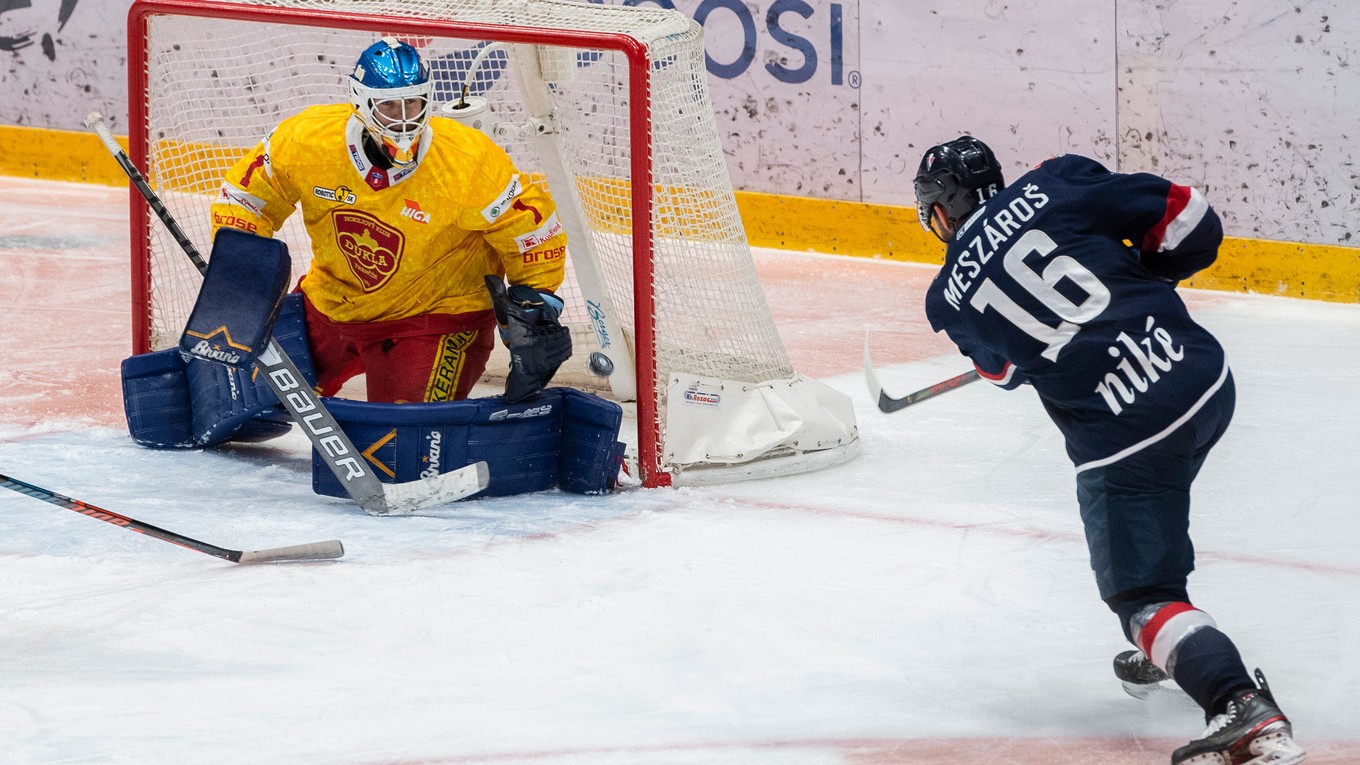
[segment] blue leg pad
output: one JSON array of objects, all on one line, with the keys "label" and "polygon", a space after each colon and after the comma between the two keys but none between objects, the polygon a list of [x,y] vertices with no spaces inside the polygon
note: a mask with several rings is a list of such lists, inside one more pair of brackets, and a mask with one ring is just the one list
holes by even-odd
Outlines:
[{"label": "blue leg pad", "polygon": [[[624,444],[616,440],[623,413],[617,404],[570,389],[550,388],[526,400],[507,405],[502,397],[435,403],[393,404],[327,399],[325,404],[361,452],[367,457],[381,480],[404,482],[456,469],[477,461],[487,461],[491,483],[479,496],[503,496],[558,488],[577,493],[602,493],[613,489]],[[317,493],[330,496],[346,496],[326,464],[313,454],[313,487]]]},{"label": "blue leg pad", "polygon": [[192,410],[186,373],[186,364],[178,350],[173,348],[163,351],[133,356],[124,360],[121,368],[125,413],[131,437],[136,443],[153,448],[192,448],[198,445],[192,435]]},{"label": "blue leg pad", "polygon": [[[137,443],[154,448],[190,448],[216,445],[227,441],[258,442],[280,437],[291,429],[292,418],[282,409],[264,377],[252,369],[239,369],[194,358],[186,360],[178,347],[131,357],[121,362],[125,410],[131,436]],[[293,361],[309,385],[315,385],[315,374],[307,341],[304,304],[301,294],[287,295],[274,328],[274,338]]]}]

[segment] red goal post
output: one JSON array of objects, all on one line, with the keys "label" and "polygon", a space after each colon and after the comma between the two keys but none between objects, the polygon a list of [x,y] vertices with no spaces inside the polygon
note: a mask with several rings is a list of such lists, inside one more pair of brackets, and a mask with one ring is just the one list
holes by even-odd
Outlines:
[{"label": "red goal post", "polygon": [[[737,210],[709,99],[701,27],[675,10],[544,0],[136,0],[128,13],[129,151],[191,240],[205,253],[210,251],[208,209],[230,165],[284,118],[312,104],[347,101],[344,79],[358,53],[379,36],[394,35],[415,43],[432,70],[439,112],[482,130],[503,146],[530,179],[549,188],[568,234],[568,279],[561,292],[568,305],[562,320],[573,329],[574,355],[554,381],[636,404],[637,432],[629,450],[644,485],[693,484],[798,472],[847,460],[859,445],[849,397],[794,372],[770,316]],[[131,207],[134,351],[142,352],[174,345],[198,291],[198,274],[136,198]],[[288,242],[299,276],[310,260],[310,245],[297,215],[276,235]],[[494,356],[489,370],[506,366]]]}]

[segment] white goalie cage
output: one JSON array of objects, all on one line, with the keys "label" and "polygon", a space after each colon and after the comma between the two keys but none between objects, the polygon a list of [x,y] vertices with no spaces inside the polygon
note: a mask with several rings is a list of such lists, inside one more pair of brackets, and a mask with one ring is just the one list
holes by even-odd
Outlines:
[{"label": "white goalie cage", "polygon": [[[567,305],[562,321],[573,330],[573,356],[552,381],[636,404],[637,435],[630,448],[644,485],[692,484],[798,472],[841,462],[858,449],[858,433],[849,397],[794,372],[770,315],[741,223],[710,103],[701,27],[678,11],[555,0],[136,0],[129,14],[129,152],[200,253],[211,251],[209,209],[227,169],[283,119],[313,104],[346,102],[348,71],[361,50],[383,35],[394,35],[419,47],[435,84],[436,110],[488,133],[535,182],[547,185],[568,235],[568,277],[560,292]],[[132,228],[134,347],[139,353],[176,344],[202,280],[176,243],[141,206],[134,205]],[[310,243],[297,214],[277,233],[293,254],[296,281],[310,261]],[[488,374],[505,369],[504,357],[492,357]]]}]

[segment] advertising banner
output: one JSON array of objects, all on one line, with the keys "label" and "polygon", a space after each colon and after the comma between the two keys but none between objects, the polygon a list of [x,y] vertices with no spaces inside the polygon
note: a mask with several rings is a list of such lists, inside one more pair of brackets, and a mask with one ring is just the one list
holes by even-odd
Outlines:
[{"label": "advertising banner", "polygon": [[[1230,235],[1350,247],[1360,194],[1355,178],[1360,142],[1351,126],[1360,123],[1360,94],[1351,64],[1360,52],[1360,4],[1330,0],[1283,6],[1270,0],[1243,0],[1229,4],[1149,3],[1138,0],[903,0],[589,0],[597,4],[658,6],[683,12],[704,27],[710,90],[733,185],[739,190],[824,200],[913,206],[911,179],[924,149],[967,132],[991,144],[1011,177],[1051,155],[1072,151],[1094,157],[1116,171],[1152,171],[1200,188],[1223,215]],[[80,131],[83,115],[98,108],[118,133],[126,134],[126,15],[131,0],[0,0],[0,125]]]},{"label": "advertising banner", "polygon": [[0,71],[0,124],[78,130],[84,115],[100,108],[117,132],[126,132],[126,17],[130,0],[0,0]]}]

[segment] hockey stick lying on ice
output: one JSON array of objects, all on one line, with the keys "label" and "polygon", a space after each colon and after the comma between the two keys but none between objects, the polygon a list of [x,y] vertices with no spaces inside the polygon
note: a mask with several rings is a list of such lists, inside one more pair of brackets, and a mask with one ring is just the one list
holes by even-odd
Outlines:
[{"label": "hockey stick lying on ice", "polygon": [[893,397],[884,392],[871,362],[868,338],[866,333],[864,352],[864,366],[866,379],[871,397],[882,412],[891,413],[926,399],[980,379],[979,373],[975,369],[899,398]]},{"label": "hockey stick lying on ice", "polygon": [[333,559],[343,556],[343,547],[340,541],[336,540],[252,551],[231,550],[196,540],[51,491],[4,475],[0,473],[0,486],[39,500],[45,501],[135,532],[229,561],[242,564]]},{"label": "hockey stick lying on ice", "polygon": [[[381,482],[363,462],[360,453],[323,404],[319,396],[307,385],[294,363],[272,337],[264,352],[257,357],[255,364],[279,400],[298,424],[353,500],[371,515],[406,514],[427,506],[451,502],[474,494],[488,486],[489,474],[486,462],[479,462],[444,474],[402,483],[388,484]],[[101,113],[93,112],[85,120],[85,125],[96,133],[172,236],[202,274],[208,269],[206,262],[107,128]]]}]

